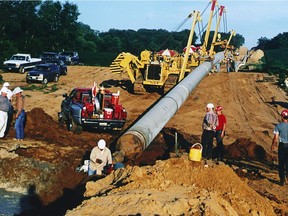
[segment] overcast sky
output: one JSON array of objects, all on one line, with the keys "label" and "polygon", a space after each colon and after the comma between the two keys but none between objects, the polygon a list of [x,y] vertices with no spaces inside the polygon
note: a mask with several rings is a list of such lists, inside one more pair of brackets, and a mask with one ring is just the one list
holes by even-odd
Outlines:
[{"label": "overcast sky", "polygon": [[[100,31],[107,31],[112,28],[116,29],[125,30],[129,29],[136,30],[143,28],[150,29],[165,29],[169,31],[175,30],[193,10],[203,12],[210,1],[206,0],[191,1],[185,0],[157,0],[159,1],[149,0],[144,1],[136,0],[125,1],[113,0],[74,0],[73,2],[78,5],[78,9],[81,14],[77,20],[89,25],[92,29]],[[288,0],[277,1],[253,0],[248,1],[238,0],[218,0],[218,5],[225,6],[227,21],[227,31],[234,29],[237,33],[242,35],[245,39],[245,45],[249,48],[256,46],[259,38],[264,37],[270,39],[283,32],[288,32],[288,14],[287,9]],[[210,6],[202,17],[205,26],[209,16]],[[191,19],[178,30],[190,29],[192,21]],[[211,29],[215,30],[216,21],[215,17]],[[224,26],[222,22],[219,31],[225,31]]]}]

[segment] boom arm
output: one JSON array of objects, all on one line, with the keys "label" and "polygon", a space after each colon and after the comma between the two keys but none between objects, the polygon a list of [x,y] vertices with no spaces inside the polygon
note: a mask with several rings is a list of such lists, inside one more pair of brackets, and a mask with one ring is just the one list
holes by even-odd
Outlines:
[{"label": "boom arm", "polygon": [[214,34],[210,49],[209,54],[210,58],[213,54],[215,45],[216,39],[218,32],[219,27],[223,12],[225,8],[224,6],[220,6],[220,10],[219,15],[217,22],[216,28]]},{"label": "boom arm", "polygon": [[184,57],[184,60],[182,65],[180,74],[179,75],[179,81],[180,81],[184,78],[185,72],[185,70],[187,66],[188,57],[191,45],[192,45],[192,41],[195,30],[196,23],[201,19],[199,11],[194,11],[193,13],[194,17],[188,40]]},{"label": "boom arm", "polygon": [[206,53],[208,41],[211,27],[212,20],[215,7],[215,6],[217,2],[217,0],[212,0],[212,4],[211,8],[210,15],[207,28],[205,35],[205,37],[204,42],[202,47],[203,53]]}]

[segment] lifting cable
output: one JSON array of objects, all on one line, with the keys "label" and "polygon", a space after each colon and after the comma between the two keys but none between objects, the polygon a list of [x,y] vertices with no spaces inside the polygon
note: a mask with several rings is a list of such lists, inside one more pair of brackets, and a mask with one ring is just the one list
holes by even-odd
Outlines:
[{"label": "lifting cable", "polygon": [[171,31],[174,32],[172,31],[177,31],[192,17],[192,13],[187,16],[189,17],[187,17],[178,25]]},{"label": "lifting cable", "polygon": [[227,16],[226,11],[224,11],[223,16],[224,28],[224,32],[228,32],[227,23]]},{"label": "lifting cable", "polygon": [[[172,32],[174,31],[178,31],[193,15],[193,13],[190,13],[183,21],[172,30]],[[206,11],[210,5],[212,3],[210,2],[209,2],[201,14],[201,18],[202,16]],[[198,38],[200,34],[201,35],[203,35],[199,32],[201,32],[200,29],[201,29],[200,24],[198,21],[198,29],[199,33],[198,36],[196,35]],[[164,43],[165,44],[167,42],[168,38],[162,43],[163,44],[159,47],[162,47]],[[203,23],[201,19],[202,31],[203,33]],[[201,38],[200,39],[201,41]]]},{"label": "lifting cable", "polygon": [[[202,29],[197,36],[197,37],[201,38],[204,33],[206,28],[207,28],[208,24],[208,21],[204,27],[202,25]],[[212,17],[212,20],[216,15],[217,17],[217,14],[219,10],[219,8],[215,11],[214,12],[214,13]]]},{"label": "lifting cable", "polygon": [[[173,29],[171,32],[175,32],[179,30],[192,16],[192,13],[190,14],[179,24],[174,28]],[[162,41],[164,42],[159,46],[159,50],[160,49],[166,44],[168,40],[170,40],[169,36],[168,38],[167,36],[166,40]]]}]

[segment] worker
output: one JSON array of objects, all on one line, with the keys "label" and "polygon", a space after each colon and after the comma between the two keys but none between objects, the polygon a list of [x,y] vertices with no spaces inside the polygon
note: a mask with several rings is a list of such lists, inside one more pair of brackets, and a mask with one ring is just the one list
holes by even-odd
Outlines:
[{"label": "worker", "polygon": [[274,131],[274,135],[271,147],[271,151],[275,151],[275,147],[276,147],[278,143],[278,167],[279,171],[280,185],[284,187],[285,181],[285,176],[288,180],[288,110],[284,110],[281,112],[282,122],[276,125]]},{"label": "worker", "polygon": [[9,82],[4,82],[3,87],[6,87],[8,90],[7,97],[10,103],[9,106],[9,110],[7,114],[8,114],[7,123],[6,129],[5,131],[5,135],[7,135],[10,129],[11,124],[13,119],[13,113],[12,98],[13,94],[11,90],[10,91],[10,86]]},{"label": "worker", "polygon": [[203,120],[202,127],[203,131],[201,139],[202,147],[203,145],[202,155],[205,160],[205,167],[209,167],[208,166],[207,160],[211,160],[212,158],[213,144],[213,140],[215,136],[216,126],[217,128],[218,122],[218,117],[216,113],[214,111],[214,106],[212,103],[208,103],[206,107],[206,113]]},{"label": "worker", "polygon": [[10,106],[10,102],[8,98],[7,99],[7,95],[9,91],[7,87],[2,87],[1,91],[0,100],[0,138],[3,138],[5,136],[6,126],[7,128],[8,114]]},{"label": "worker", "polygon": [[112,157],[111,152],[106,146],[106,142],[104,139],[100,139],[97,144],[97,146],[92,149],[90,156],[89,166],[88,171],[88,175],[90,176],[95,174],[100,175],[104,174],[103,173],[104,168],[107,164],[109,167],[113,167],[112,162]]},{"label": "worker", "polygon": [[225,135],[226,125],[226,117],[222,112],[223,107],[221,106],[217,106],[216,109],[215,108],[218,118],[218,125],[216,128],[215,136],[217,144],[216,149],[216,158],[218,164],[218,161],[223,161],[223,154],[224,150],[223,139]]},{"label": "worker", "polygon": [[16,102],[15,107],[16,111],[15,118],[15,132],[16,132],[14,140],[21,141],[23,141],[24,137],[24,127],[26,115],[25,110],[25,98],[23,94],[22,95],[23,90],[19,87],[16,87],[13,91],[13,95],[17,96],[16,97]]}]

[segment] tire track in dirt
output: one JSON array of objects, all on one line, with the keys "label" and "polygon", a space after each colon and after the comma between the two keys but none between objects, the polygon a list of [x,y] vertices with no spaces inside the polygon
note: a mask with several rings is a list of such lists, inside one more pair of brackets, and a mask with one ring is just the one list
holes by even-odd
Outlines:
[{"label": "tire track in dirt", "polygon": [[252,126],[250,125],[249,120],[246,114],[247,112],[247,110],[245,106],[245,98],[243,98],[243,92],[240,91],[245,91],[245,89],[241,88],[240,82],[238,78],[237,73],[233,74],[232,73],[228,80],[228,84],[231,94],[232,97],[235,103],[239,105],[237,111],[241,119],[242,124],[242,127],[239,123],[239,127],[242,132],[242,128],[243,127],[245,127],[251,129],[252,133],[251,131],[249,134],[251,138],[254,132],[255,134],[255,132]]}]

